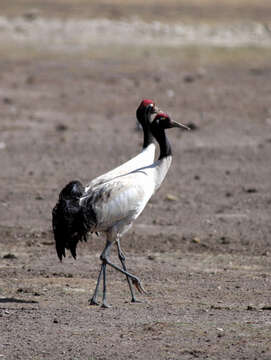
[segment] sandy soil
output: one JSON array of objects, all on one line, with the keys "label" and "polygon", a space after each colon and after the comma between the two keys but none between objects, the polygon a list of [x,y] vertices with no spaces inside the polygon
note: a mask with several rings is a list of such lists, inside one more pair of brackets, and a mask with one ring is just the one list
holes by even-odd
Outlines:
[{"label": "sandy soil", "polygon": [[[0,359],[88,360],[121,359],[271,359],[271,310],[270,289],[271,285],[270,220],[271,203],[270,164],[271,138],[271,86],[270,47],[218,47],[197,45],[177,47],[128,44],[100,46],[98,42],[77,52],[50,47],[50,38],[42,38],[40,48],[27,39],[5,38],[3,28],[0,32],[0,181]],[[68,256],[61,265],[56,256],[51,229],[51,212],[61,188],[70,180],[77,179],[85,182],[124,161],[138,152],[141,145],[141,135],[135,127],[135,111],[141,99],[147,97],[151,98],[178,121],[196,126],[189,134],[172,130],[167,132],[174,151],[173,163],[165,182],[122,241],[129,269],[140,277],[150,295],[139,297],[143,303],[131,305],[126,279],[109,269],[108,299],[112,307],[106,310],[88,305],[88,300],[93,292],[99,267],[99,255],[104,245],[103,237],[90,236],[88,243],[79,245],[77,262]],[[21,17],[33,6],[31,1],[15,1],[12,8],[4,1],[1,15],[13,21],[9,16]],[[270,3],[262,1],[257,10],[251,2],[246,3],[247,19],[264,24]],[[113,17],[103,13],[107,8],[103,0],[101,7],[92,2],[93,15],[118,20],[118,9],[122,9],[127,19],[134,14],[134,7],[110,7]],[[63,4],[56,6],[50,1],[43,9],[37,1],[39,16],[45,21],[50,14],[59,19]],[[176,3],[170,1],[165,16],[160,8],[160,20],[166,24],[166,14],[173,14]],[[136,14],[145,21],[145,9],[153,9],[153,2],[147,2]],[[86,18],[84,1],[78,3],[76,17]],[[214,8],[211,1],[206,1],[221,21],[221,8]],[[239,19],[245,6],[241,0],[234,21]],[[72,0],[66,9],[65,17],[72,18]],[[197,10],[190,9],[190,19],[197,19]],[[111,254],[113,261],[118,262],[115,251]],[[196,1],[194,7],[201,9]]]}]

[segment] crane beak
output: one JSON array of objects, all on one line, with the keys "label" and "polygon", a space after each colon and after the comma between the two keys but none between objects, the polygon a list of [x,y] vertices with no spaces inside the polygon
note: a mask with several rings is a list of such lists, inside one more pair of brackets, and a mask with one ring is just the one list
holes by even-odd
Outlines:
[{"label": "crane beak", "polygon": [[171,121],[171,128],[176,127],[176,128],[180,128],[188,130],[192,130],[187,126],[185,125],[172,120]]}]

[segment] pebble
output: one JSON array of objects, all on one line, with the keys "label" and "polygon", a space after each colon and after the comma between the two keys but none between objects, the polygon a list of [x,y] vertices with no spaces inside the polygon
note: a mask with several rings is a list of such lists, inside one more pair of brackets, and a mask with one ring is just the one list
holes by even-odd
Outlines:
[{"label": "pebble", "polygon": [[166,200],[173,201],[177,201],[178,199],[178,197],[174,195],[169,193],[169,194],[166,195]]}]

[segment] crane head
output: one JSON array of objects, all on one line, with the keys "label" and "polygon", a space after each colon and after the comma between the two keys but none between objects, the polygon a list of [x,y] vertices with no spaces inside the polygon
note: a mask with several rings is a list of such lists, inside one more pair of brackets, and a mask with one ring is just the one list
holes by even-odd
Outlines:
[{"label": "crane head", "polygon": [[189,127],[185,125],[172,120],[168,114],[160,112],[155,117],[152,124],[153,124],[163,129],[176,128],[180,128],[188,130],[190,130],[190,128]]},{"label": "crane head", "polygon": [[158,108],[153,100],[147,99],[143,99],[140,104],[137,110],[137,114],[142,111],[143,112],[150,111],[151,114],[157,114],[159,112],[159,108]]}]

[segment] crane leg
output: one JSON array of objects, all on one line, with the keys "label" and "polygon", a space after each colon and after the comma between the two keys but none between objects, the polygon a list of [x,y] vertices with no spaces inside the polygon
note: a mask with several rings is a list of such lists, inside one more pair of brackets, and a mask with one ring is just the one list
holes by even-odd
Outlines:
[{"label": "crane leg", "polygon": [[107,292],[106,283],[106,267],[107,263],[105,259],[109,254],[112,243],[109,241],[107,241],[106,245],[100,257],[100,258],[102,262],[100,271],[98,277],[94,293],[92,297],[89,301],[90,306],[91,305],[99,305],[99,304],[97,300],[98,292],[101,279],[101,275],[103,275],[103,294],[102,307],[108,308],[109,306],[106,302],[106,290]]},{"label": "crane leg", "polygon": [[101,267],[98,277],[96,285],[95,290],[91,299],[89,299],[89,305],[99,305],[99,304],[97,300],[99,285],[101,280],[101,276],[103,272],[103,265],[102,263]]},{"label": "crane leg", "polygon": [[[112,242],[108,240],[107,239],[106,245],[100,257],[100,258],[102,262],[101,268],[99,273],[95,290],[92,298],[90,299],[89,304],[92,305],[98,305],[97,298],[99,286],[101,280],[101,276],[103,273],[103,297],[102,304],[101,306],[106,308],[110,306],[106,303],[106,294],[107,290],[106,285],[106,266],[109,265],[115,269],[116,270],[124,274],[130,280],[132,280],[132,282],[140,293],[144,293],[147,294],[143,287],[142,286],[140,280],[135,276],[126,271],[126,267],[124,262],[125,269],[122,269],[109,261],[109,255],[112,244]],[[123,255],[122,251],[121,254]]]},{"label": "crane leg", "polygon": [[[122,265],[124,271],[127,271],[125,260],[125,256],[122,250],[121,251],[120,242],[118,238],[116,242],[117,243],[118,255],[120,261]],[[134,293],[131,281],[128,275],[126,275],[126,277],[129,287],[131,295],[131,302],[136,303],[141,301],[137,300],[134,294]]]},{"label": "crane leg", "polygon": [[108,239],[106,245],[101,255],[101,260],[111,267],[129,277],[132,281],[132,282],[140,293],[144,293],[147,294],[140,282],[139,278],[133,275],[127,271],[112,263],[109,259],[109,253],[113,242],[109,240]]}]

